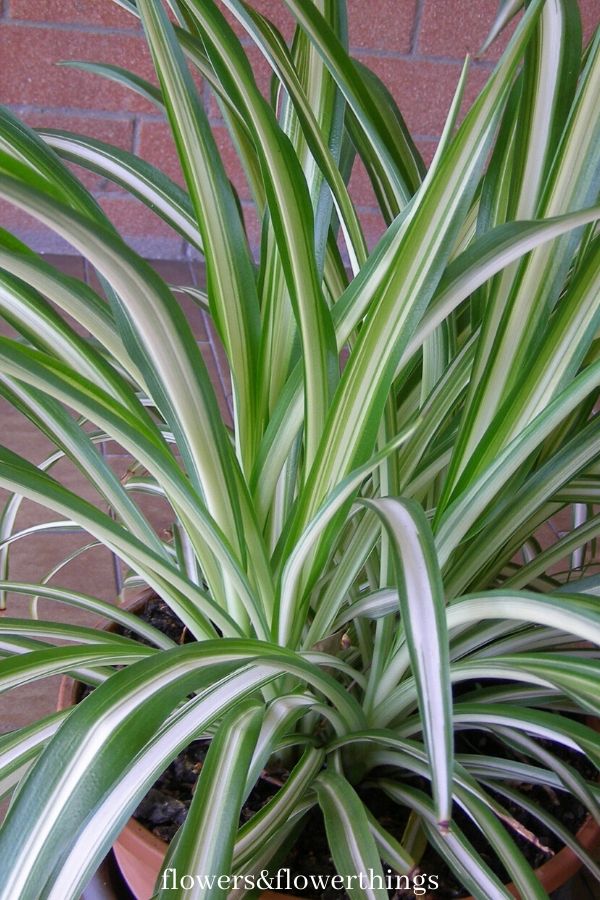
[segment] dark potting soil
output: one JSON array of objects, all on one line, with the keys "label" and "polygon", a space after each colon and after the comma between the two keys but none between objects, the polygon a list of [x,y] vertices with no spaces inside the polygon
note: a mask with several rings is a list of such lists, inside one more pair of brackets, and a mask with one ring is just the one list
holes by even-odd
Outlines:
[{"label": "dark potting soil", "polygon": [[[185,819],[208,748],[208,740],[198,740],[190,744],[171,764],[155,783],[134,813],[134,817],[158,837],[169,842]],[[305,876],[312,885],[312,876],[334,876],[336,872],[329,851],[323,820],[319,810],[313,810],[306,818],[306,824],[297,841],[279,867],[288,870],[293,884],[295,876]],[[561,842],[540,822],[517,805],[498,794],[496,798],[506,811],[537,839],[538,845],[509,827],[509,833],[531,866],[536,869],[562,848]],[[571,795],[536,786],[512,784],[514,788],[523,790],[529,800],[553,815],[574,835],[588,815],[582,804]],[[429,847],[418,864],[421,875],[437,876],[440,886],[433,893],[416,895],[433,900],[454,900],[465,895],[466,891],[436,851]],[[183,624],[161,599],[154,597],[147,604],[139,616],[178,643],[187,643],[193,639]],[[363,792],[363,798],[375,816],[394,837],[401,839],[406,823],[406,812],[377,791]],[[457,808],[453,812],[453,819],[493,872],[505,883],[511,880],[509,875],[467,815]],[[288,775],[282,771],[269,771],[258,781],[241,813],[240,825],[249,820],[275,793]],[[511,758],[506,748],[488,734],[474,730],[458,733],[456,745],[457,753],[474,753]],[[597,776],[596,770],[586,759],[568,749],[547,743],[557,755],[588,780]],[[346,900],[347,894],[330,888],[320,891],[311,887],[306,890],[294,889],[294,894],[314,900]],[[414,890],[389,891],[392,900],[414,900]],[[428,793],[428,783],[414,777],[410,783]],[[119,628],[120,633],[138,639],[132,632]],[[384,872],[391,871],[384,865]]]}]

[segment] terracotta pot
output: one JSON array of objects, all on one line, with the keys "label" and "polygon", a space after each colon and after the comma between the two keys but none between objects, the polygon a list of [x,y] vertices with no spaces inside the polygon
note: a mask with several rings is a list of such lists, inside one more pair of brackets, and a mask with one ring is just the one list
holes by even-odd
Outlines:
[{"label": "terracotta pot", "polygon": [[[546,892],[550,894],[562,887],[580,870],[582,864],[574,852],[567,847],[563,847],[557,854],[535,870],[536,875]],[[577,841],[588,852],[592,851],[600,846],[600,824],[589,815],[576,834]],[[506,887],[512,895],[520,900],[525,900],[512,882]],[[600,719],[590,718],[586,723],[596,731],[600,733]],[[459,899],[462,900],[475,900],[472,896]]]},{"label": "terracotta pot", "polygon": [[[113,848],[121,870],[132,891],[139,900],[147,900],[152,895],[154,884],[164,862],[167,845],[134,819],[130,819]],[[561,851],[537,869],[536,874],[546,892],[550,894],[564,885],[581,867],[581,863],[575,853],[565,846]],[[576,836],[581,846],[590,851],[600,845],[600,826],[590,816],[579,830]],[[292,900],[290,896],[267,892],[262,895],[263,900],[276,900],[285,896],[287,900]],[[515,885],[509,884],[507,889],[518,899],[520,895]],[[463,900],[474,900],[470,897]]]},{"label": "terracotta pot", "polygon": [[[580,869],[582,864],[574,852],[567,847],[563,847],[557,854],[534,871],[546,893],[552,894],[568,882]],[[600,846],[600,825],[589,815],[586,820],[576,834],[577,841],[584,849],[591,851]],[[526,900],[512,883],[506,887],[514,897]],[[472,896],[460,900],[475,900]]]},{"label": "terracotta pot", "polygon": [[[121,833],[113,847],[113,851],[115,855],[122,873],[130,888],[138,900],[149,900],[153,893],[155,883],[164,864],[165,853],[168,845],[132,818]],[[295,900],[288,895],[284,895],[272,892],[264,892],[261,896],[262,900]]]},{"label": "terracotta pot", "polygon": [[[163,865],[168,845],[131,817],[113,846],[113,850],[127,884],[138,900],[149,900],[154,892],[154,885]],[[582,865],[575,853],[565,846],[561,851],[537,869],[536,874],[547,893],[556,891],[575,875]],[[590,851],[600,846],[600,825],[589,816],[575,836],[582,847]],[[78,683],[70,678],[64,676],[59,687],[58,710],[76,704]],[[144,590],[130,597],[124,606],[135,613],[155,592]],[[294,900],[292,896],[269,892],[261,894],[262,900]],[[507,888],[514,897],[521,898],[518,890],[512,883]],[[590,720],[591,727],[600,732],[600,720]],[[475,900],[471,896],[460,900]],[[112,624],[107,630],[114,630]]]}]

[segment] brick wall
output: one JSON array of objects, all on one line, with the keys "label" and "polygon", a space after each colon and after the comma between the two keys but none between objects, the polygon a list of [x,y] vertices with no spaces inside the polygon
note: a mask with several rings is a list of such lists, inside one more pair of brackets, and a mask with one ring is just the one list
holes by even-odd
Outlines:
[{"label": "brick wall", "polygon": [[[33,126],[62,128],[83,133],[136,152],[180,181],[180,173],[166,126],[152,104],[106,80],[56,65],[60,60],[77,59],[107,61],[133,69],[145,77],[152,78],[152,67],[137,21],[107,0],[0,0],[0,100]],[[349,0],[350,42],[355,55],[379,73],[394,95],[427,162],[432,157],[466,52],[476,53],[496,12],[496,0]],[[80,174],[125,237],[138,249],[151,257],[178,258],[186,253],[182,242],[155,216],[113,184],[88,173]],[[69,248],[13,207],[1,204],[0,223],[27,239],[37,250],[58,251]],[[366,175],[357,167],[350,185],[371,241],[378,235],[381,226]],[[223,154],[243,201],[248,205],[248,195],[215,107],[205,98]],[[466,98],[468,103],[483,85],[504,41],[500,40],[487,56],[472,63]],[[270,15],[288,36],[292,25],[281,0],[254,0],[255,7]],[[582,0],[585,32],[588,37],[600,17],[600,0]],[[266,69],[257,59],[259,82],[266,84]]]}]

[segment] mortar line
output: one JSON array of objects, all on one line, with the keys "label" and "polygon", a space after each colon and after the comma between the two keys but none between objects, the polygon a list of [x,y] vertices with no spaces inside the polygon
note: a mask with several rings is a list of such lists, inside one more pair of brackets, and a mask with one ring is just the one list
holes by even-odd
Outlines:
[{"label": "mortar line", "polygon": [[[13,104],[6,104],[7,108],[21,116],[29,114],[52,114],[62,116],[68,116],[99,120],[126,122],[131,122],[136,113],[132,112],[124,112],[89,109],[84,107],[54,106],[35,104]],[[163,117],[157,116],[158,121]]]},{"label": "mortar line", "polygon": [[14,18],[7,14],[5,14],[11,25],[21,28],[67,32],[72,32],[102,36],[119,35],[140,37],[140,28],[121,26],[104,26],[88,25],[81,23],[55,22],[38,21]]},{"label": "mortar line", "polygon": [[413,22],[410,39],[410,55],[414,56],[417,49],[421,23],[423,14],[424,0],[417,0],[415,8],[415,12]]}]

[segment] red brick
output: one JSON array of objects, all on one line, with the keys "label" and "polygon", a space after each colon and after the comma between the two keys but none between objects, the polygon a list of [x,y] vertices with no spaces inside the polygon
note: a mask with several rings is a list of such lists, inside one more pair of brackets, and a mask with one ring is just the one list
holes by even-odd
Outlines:
[{"label": "red brick", "polygon": [[597,0],[580,0],[580,7],[582,19],[584,41],[587,43],[592,37],[595,31],[600,25],[600,7]]},{"label": "red brick", "polygon": [[22,116],[22,120],[32,127],[40,129],[49,128],[70,131],[100,140],[123,149],[131,149],[133,134],[133,119],[128,117],[118,118],[97,118],[92,115],[84,114],[66,114],[59,110],[35,111],[28,110]]},{"label": "red brick", "polygon": [[[350,195],[355,204],[361,207],[376,207],[377,203],[376,196],[365,168],[361,160],[357,157],[354,164],[349,184],[349,189]],[[420,139],[416,141],[417,148],[421,155],[427,167],[430,165],[438,142],[434,139]]]},{"label": "red brick", "polygon": [[417,0],[379,0],[375,5],[371,5],[372,14],[365,16],[365,0],[349,0],[348,7],[349,29],[349,42],[351,47],[393,51],[406,53],[410,51],[413,24]]},{"label": "red brick", "polygon": [[53,266],[59,271],[69,276],[80,280],[84,280],[85,274],[85,265],[82,256],[63,256],[47,255],[45,258],[48,263]]},{"label": "red brick", "polygon": [[13,19],[29,20],[40,22],[50,22],[132,28],[138,25],[137,18],[128,13],[110,0],[34,0],[11,0],[10,13]]},{"label": "red brick", "polygon": [[[424,8],[417,41],[417,45],[419,53],[462,59],[468,53],[477,54],[488,34],[495,19],[498,7],[498,0],[479,0],[478,4],[467,0],[453,0],[450,10],[450,4],[440,4],[438,0],[425,0]],[[493,44],[485,58],[495,59],[499,56],[514,28],[513,21]]]},{"label": "red brick", "polygon": [[385,231],[385,223],[379,211],[375,210],[365,210],[360,213],[360,220],[362,225],[369,250],[372,250]]},{"label": "red brick", "polygon": [[138,154],[141,158],[154,165],[175,181],[182,185],[184,184],[183,177],[172,135],[169,125],[164,121],[146,121],[140,121],[139,142],[139,150]]},{"label": "red brick", "polygon": [[14,234],[34,249],[46,252],[65,253],[74,252],[72,248],[61,238],[34,218],[28,215],[19,208],[6,201],[0,200],[0,222],[3,228]]},{"label": "red brick", "polygon": [[351,176],[348,187],[350,195],[354,203],[359,206],[370,206],[375,207],[377,203],[375,194],[365,167],[361,159],[357,156],[354,163]]},{"label": "red brick", "polygon": [[272,22],[282,33],[287,40],[292,37],[295,24],[295,19],[284,3],[279,0],[253,0],[252,7]]},{"label": "red brick", "polygon": [[171,237],[173,233],[172,229],[158,216],[142,203],[136,199],[128,196],[116,197],[108,195],[99,198],[100,205],[123,237],[131,237],[145,235],[156,237]]},{"label": "red brick", "polygon": [[273,71],[267,60],[255,45],[249,45],[244,48],[254,73],[257,84],[263,95],[270,100],[271,83]]},{"label": "red brick", "polygon": [[3,23],[0,28],[0,55],[8,75],[0,81],[0,102],[44,106],[62,106],[87,109],[127,111],[155,111],[155,107],[132,92],[98,76],[56,65],[60,60],[79,59],[108,62],[130,68],[144,77],[153,79],[153,69],[143,36],[119,34],[104,35],[11,25]]},{"label": "red brick", "polygon": [[[169,126],[166,122],[158,121],[142,121],[140,125],[139,157],[153,164],[178,183],[186,187]],[[236,153],[225,125],[215,124],[212,129],[220,154],[228,175],[232,180],[242,200],[250,199],[250,193]]]},{"label": "red brick", "polygon": [[[134,198],[108,193],[99,198],[101,205],[124,239],[138,252],[145,256],[155,258],[175,259],[182,255],[183,240],[159,218],[146,207]],[[4,201],[0,201],[0,219],[1,225],[36,250],[48,253],[75,253],[74,248],[59,236],[16,207]]]},{"label": "red brick", "polygon": [[[365,47],[407,53],[410,49],[412,29],[417,0],[378,0],[375,15],[367,20],[364,15],[364,0],[349,0],[348,7],[349,42],[352,47],[361,48]],[[281,0],[253,0],[252,6],[275,24],[287,41],[291,40],[294,31],[295,19]],[[225,11],[226,17],[240,38],[247,38],[247,32],[240,26],[232,15]]]},{"label": "red brick", "polygon": [[[496,14],[498,5],[497,0],[482,0],[478,3],[473,3],[469,0],[453,0],[452,16],[448,14],[448,10],[436,0],[426,0],[418,40],[418,49],[420,53],[461,58],[467,53],[476,54],[487,36]],[[584,40],[589,40],[600,21],[600,6],[597,0],[580,0]],[[497,59],[515,28],[514,20],[497,39],[483,59]]]},{"label": "red brick", "polygon": [[[95,118],[89,115],[66,115],[57,110],[43,112],[29,111],[21,116],[27,124],[35,128],[54,128],[70,131],[92,137],[123,149],[131,150],[133,135],[133,120],[129,118],[113,119]],[[123,190],[102,177],[79,166],[74,165],[70,167],[90,191],[105,190]]]},{"label": "red brick", "polygon": [[429,168],[436,150],[438,142],[430,139],[422,139],[416,141],[417,148],[419,151],[428,169]]},{"label": "red brick", "polygon": [[249,246],[251,250],[256,256],[261,240],[261,225],[254,204],[249,201],[242,201],[242,209],[245,229]]},{"label": "red brick", "polygon": [[182,255],[183,239],[147,207],[133,197],[107,194],[99,198],[100,204],[125,241],[145,258],[177,259]]},{"label": "red brick", "polygon": [[[438,136],[441,132],[460,76],[461,68],[460,63],[433,62],[402,59],[387,57],[371,57],[363,60],[381,78],[393,95],[403,115],[412,134],[430,137]],[[465,94],[463,108],[467,109],[483,86],[489,74],[486,69],[474,68],[470,72]]]}]

